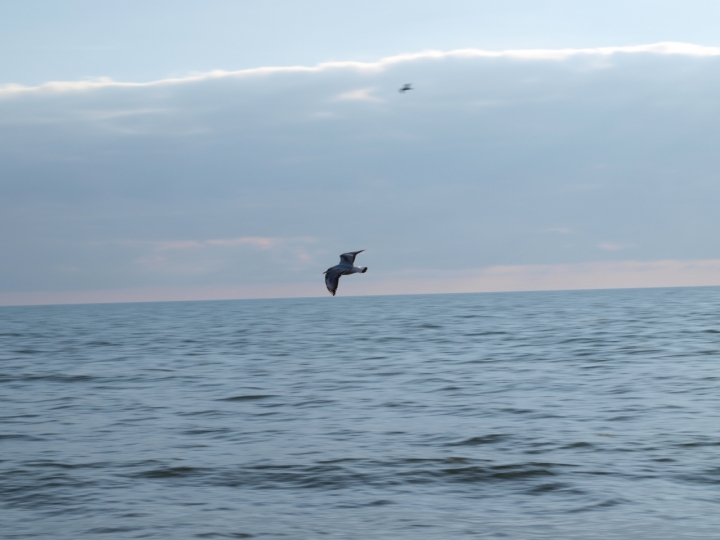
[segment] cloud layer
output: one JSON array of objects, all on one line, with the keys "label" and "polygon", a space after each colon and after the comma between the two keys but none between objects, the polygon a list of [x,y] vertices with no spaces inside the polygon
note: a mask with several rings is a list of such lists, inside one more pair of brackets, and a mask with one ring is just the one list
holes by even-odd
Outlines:
[{"label": "cloud layer", "polygon": [[[5,84],[0,93],[0,244],[7,261],[0,271],[1,293],[128,289],[221,287],[261,290],[306,283],[335,262],[339,252],[366,248],[363,263],[383,277],[414,268],[438,273],[483,267],[593,264],[627,260],[716,260],[720,255],[714,232],[718,228],[720,115],[720,48],[663,43],[633,47],[492,52],[471,49],[398,55],[375,62],[333,62],[315,65],[219,71],[142,83],[103,80],[47,83],[32,87]],[[407,81],[416,89],[403,95],[396,90]]]}]

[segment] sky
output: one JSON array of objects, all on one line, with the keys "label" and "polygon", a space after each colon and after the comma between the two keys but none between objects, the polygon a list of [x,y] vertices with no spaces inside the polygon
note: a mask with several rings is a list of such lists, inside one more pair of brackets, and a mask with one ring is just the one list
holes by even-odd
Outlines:
[{"label": "sky", "polygon": [[[54,303],[241,298],[327,295],[321,275],[345,251],[365,249],[356,262],[370,268],[367,274],[342,278],[339,295],[661,286],[720,285],[720,175],[720,40],[717,36],[718,2],[607,1],[291,2],[194,1],[44,2],[30,0],[0,6],[0,305]],[[404,83],[413,83],[413,91],[398,93]]]}]

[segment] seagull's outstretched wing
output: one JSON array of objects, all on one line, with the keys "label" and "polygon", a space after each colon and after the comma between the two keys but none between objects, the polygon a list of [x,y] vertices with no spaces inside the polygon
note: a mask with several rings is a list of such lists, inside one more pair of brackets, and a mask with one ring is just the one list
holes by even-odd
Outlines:
[{"label": "seagull's outstretched wing", "polygon": [[343,268],[334,267],[329,269],[325,272],[325,283],[328,290],[334,297],[335,295],[339,284],[339,280],[344,271]]},{"label": "seagull's outstretched wing", "polygon": [[348,264],[353,265],[357,254],[358,254],[364,251],[365,250],[359,250],[361,251],[351,252],[345,253],[340,255],[341,263],[345,262],[346,263],[350,263]]}]

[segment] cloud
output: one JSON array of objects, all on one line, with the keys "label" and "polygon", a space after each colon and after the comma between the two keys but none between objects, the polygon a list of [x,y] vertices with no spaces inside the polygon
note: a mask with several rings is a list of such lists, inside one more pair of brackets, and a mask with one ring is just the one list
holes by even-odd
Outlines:
[{"label": "cloud", "polygon": [[239,237],[241,238],[219,239],[209,240],[205,242],[212,246],[233,246],[246,244],[247,245],[252,245],[264,249],[269,249],[275,247],[281,243],[286,242],[287,239],[263,237]]},{"label": "cloud", "polygon": [[382,101],[376,97],[371,95],[371,93],[376,90],[373,88],[363,88],[343,93],[337,96],[336,100],[347,101]]},{"label": "cloud", "polygon": [[580,56],[601,58],[621,54],[639,54],[672,55],[692,57],[709,57],[720,56],[720,48],[680,42],[659,42],[661,43],[631,46],[553,49],[527,49],[496,51],[470,48],[447,51],[432,50],[386,57],[374,62],[340,61],[319,63],[313,66],[270,66],[231,71],[219,69],[180,77],[174,77],[145,82],[131,82],[115,81],[106,77],[76,81],[50,81],[34,86],[9,83],[0,86],[0,97],[9,97],[23,94],[83,92],[108,88],[143,88],[193,83],[220,79],[264,76],[276,74],[309,73],[317,73],[335,70],[350,70],[362,72],[378,72],[397,65],[425,60],[470,59],[476,58],[495,59],[507,59],[533,61],[561,61]]},{"label": "cloud", "polygon": [[[115,245],[142,246],[149,246],[159,251],[178,250],[192,250],[209,246],[230,246],[249,245],[264,249],[271,249],[282,245],[302,243],[312,243],[317,242],[317,238],[307,237],[273,237],[245,236],[245,237],[199,240],[152,241],[138,240],[125,240],[109,243]],[[91,244],[95,245],[102,244],[102,242],[92,242]]]},{"label": "cloud", "polygon": [[149,108],[143,109],[120,110],[94,111],[84,111],[82,113],[87,120],[94,121],[110,120],[119,118],[143,115],[162,114],[167,114],[173,112],[169,110],[158,108],[155,109]]},{"label": "cloud", "polygon": [[203,243],[195,241],[171,241],[169,242],[158,242],[153,244],[157,249],[162,251],[167,250],[181,250],[194,249],[203,247]]},{"label": "cloud", "polygon": [[[663,47],[583,49],[537,54],[510,52],[479,56],[475,52],[401,55],[370,70],[345,65],[271,76],[274,72],[185,78],[163,85],[115,87],[107,91],[38,91],[29,98],[0,100],[0,249],[4,255],[0,276],[0,292],[133,289],[234,286],[266,292],[295,283],[300,292],[345,251],[366,248],[362,261],[371,271],[354,290],[367,292],[478,290],[492,283],[519,286],[531,278],[482,271],[467,277],[458,269],[522,267],[542,275],[544,265],[581,264],[631,253],[637,260],[715,260],[720,254],[714,233],[720,226],[718,182],[720,131],[720,57],[713,48],[685,49],[676,45]],[[337,96],[360,90],[353,98],[380,97],[383,103],[338,100]],[[582,69],[600,59],[611,61],[612,70]],[[398,86],[411,80],[416,88],[411,95],[397,94]],[[585,285],[602,284],[601,273],[588,273]],[[428,270],[428,276],[402,270]]]},{"label": "cloud", "polygon": [[607,242],[603,242],[598,244],[599,248],[606,251],[617,251],[633,247],[635,247],[631,244],[624,244]]}]

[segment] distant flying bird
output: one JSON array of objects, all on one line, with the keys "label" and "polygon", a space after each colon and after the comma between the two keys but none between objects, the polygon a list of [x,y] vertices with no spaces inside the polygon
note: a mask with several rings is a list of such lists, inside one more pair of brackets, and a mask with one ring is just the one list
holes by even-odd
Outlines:
[{"label": "distant flying bird", "polygon": [[399,90],[400,93],[404,93],[408,91],[413,89],[411,85],[411,83],[407,83],[401,88]]},{"label": "distant flying bird", "polygon": [[358,267],[354,266],[355,257],[364,250],[354,252],[350,252],[340,255],[340,264],[330,268],[324,272],[325,276],[325,283],[328,290],[334,297],[335,295],[339,284],[339,280],[342,275],[349,275],[355,273],[364,273],[367,271],[367,267]]}]

